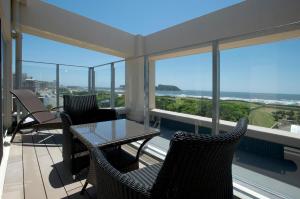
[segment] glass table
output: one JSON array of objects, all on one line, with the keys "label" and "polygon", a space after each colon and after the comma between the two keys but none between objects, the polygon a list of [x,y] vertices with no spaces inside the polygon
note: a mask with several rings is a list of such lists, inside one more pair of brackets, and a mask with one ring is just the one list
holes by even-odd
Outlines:
[{"label": "glass table", "polygon": [[142,124],[132,121],[125,119],[119,119],[121,120],[116,120],[101,122],[84,124],[76,125],[72,125],[70,128],[71,132],[76,136],[89,148],[98,147],[102,148],[107,147],[118,146],[132,142],[140,140],[145,140],[146,141],[160,134],[159,130],[150,127],[146,127]]}]

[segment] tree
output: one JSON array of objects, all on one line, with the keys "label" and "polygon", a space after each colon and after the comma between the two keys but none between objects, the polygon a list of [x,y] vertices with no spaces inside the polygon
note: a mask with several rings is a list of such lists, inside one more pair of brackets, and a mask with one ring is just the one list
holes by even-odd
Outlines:
[{"label": "tree", "polygon": [[300,111],[298,111],[297,114],[296,118],[297,124],[300,124]]},{"label": "tree", "polygon": [[287,119],[290,120],[295,120],[295,114],[293,110],[288,111],[286,112],[287,116]]}]

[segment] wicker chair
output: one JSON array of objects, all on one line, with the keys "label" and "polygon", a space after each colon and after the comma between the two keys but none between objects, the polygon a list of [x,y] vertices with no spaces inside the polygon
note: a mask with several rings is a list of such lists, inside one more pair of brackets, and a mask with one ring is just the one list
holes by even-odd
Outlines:
[{"label": "wicker chair", "polygon": [[232,171],[232,161],[235,148],[240,139],[245,133],[247,129],[247,119],[241,119],[235,128],[230,132],[213,136],[209,135],[195,135],[182,132],[177,132],[171,141],[169,150],[163,163],[153,165],[123,174],[113,167],[107,160],[101,151],[97,149],[92,150],[92,157],[93,163],[96,168],[97,180],[97,198],[108,199],[112,198],[117,199],[141,199],[145,198],[164,199],[183,199],[181,198],[190,199],[198,198],[213,199],[224,199],[233,198]]},{"label": "wicker chair", "polygon": [[[97,103],[96,96],[92,95],[78,96],[64,95],[64,110],[61,114],[61,116],[63,127],[63,158],[64,166],[74,175],[78,174],[81,170],[88,167],[90,162],[89,152],[86,146],[70,132],[70,126],[73,125],[88,123],[104,121],[113,120],[117,119],[117,112],[113,109],[99,109]],[[110,148],[105,150],[105,155],[114,166],[119,169],[125,171],[139,168],[138,167],[138,162],[135,157],[126,152],[119,147],[117,148]]]}]

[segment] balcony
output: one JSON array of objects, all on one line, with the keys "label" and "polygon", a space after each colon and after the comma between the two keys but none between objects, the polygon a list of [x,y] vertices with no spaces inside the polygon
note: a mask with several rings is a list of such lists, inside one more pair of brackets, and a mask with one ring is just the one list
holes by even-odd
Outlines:
[{"label": "balcony", "polygon": [[[1,32],[1,86],[3,90],[0,95],[2,116],[0,124],[4,140],[3,155],[0,172],[0,187],[3,183],[2,198],[97,198],[95,188],[90,184],[84,196],[79,193],[85,181],[85,172],[79,180],[73,180],[71,175],[62,167],[62,129],[33,132],[27,131],[22,135],[18,134],[14,143],[9,143],[9,127],[26,112],[8,92],[15,88],[26,88],[36,93],[47,108],[63,106],[63,94],[83,95],[96,94],[98,106],[105,108],[115,108],[122,117],[160,129],[161,135],[150,141],[145,147],[140,163],[141,167],[164,161],[173,134],[177,131],[185,131],[195,134],[216,134],[226,132],[234,127],[238,118],[249,117],[250,123],[246,135],[241,141],[235,152],[232,166],[234,195],[237,198],[297,198],[300,194],[299,170],[300,162],[300,139],[299,128],[300,108],[298,68],[299,64],[297,53],[300,48],[300,27],[299,2],[279,0],[256,1],[244,1],[166,29],[143,36],[131,34],[39,0],[12,0],[8,6],[6,1],[0,0]],[[79,62],[75,64],[58,61],[49,62],[42,60],[25,59],[24,53],[26,37],[31,35],[115,56],[117,60],[101,63],[87,64]],[[142,142],[138,141],[122,146],[127,151],[134,154]],[[59,23],[63,18],[66,26]]]},{"label": "balcony", "polygon": [[[96,195],[95,188],[89,185],[84,195],[80,195],[80,192],[85,181],[84,177],[74,180],[68,170],[65,170],[62,163],[62,135],[61,130],[50,130],[47,131],[28,133],[21,136],[17,135],[15,142],[11,144],[7,166],[2,198],[16,198],[39,198],[37,199],[46,198],[97,198]],[[153,164],[158,162],[157,160],[145,155],[144,154],[141,158],[140,168],[147,164]],[[128,151],[133,154],[137,153],[135,148],[128,146],[122,146]],[[82,176],[87,175],[84,172]]]}]

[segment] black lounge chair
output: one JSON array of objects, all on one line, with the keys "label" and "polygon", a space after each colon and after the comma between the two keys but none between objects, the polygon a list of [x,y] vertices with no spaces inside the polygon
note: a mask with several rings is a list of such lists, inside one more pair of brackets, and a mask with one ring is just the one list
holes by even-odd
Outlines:
[{"label": "black lounge chair", "polygon": [[[75,178],[83,169],[88,167],[90,163],[90,160],[88,148],[77,138],[74,136],[70,130],[70,126],[73,125],[97,122],[112,120],[117,119],[117,113],[115,109],[103,109],[99,108],[97,104],[96,95],[87,95],[81,96],[67,95],[63,95],[64,103],[64,110],[61,114],[61,118],[63,122],[63,159],[64,165],[71,173]],[[125,171],[133,170],[138,168],[138,160],[133,156],[121,149],[121,146],[116,148],[109,148],[105,150],[105,154],[113,165],[120,170]],[[95,180],[94,178],[89,178],[89,183],[94,184]],[[86,181],[84,188],[86,187],[87,183]]]},{"label": "black lounge chair", "polygon": [[[62,128],[62,122],[60,118],[56,117],[57,116],[49,111],[54,110],[60,107],[56,107],[50,110],[49,110],[45,107],[41,101],[31,90],[23,89],[18,89],[10,91],[12,95],[14,95],[16,98],[28,112],[28,114],[23,117],[17,124],[13,131],[11,141],[12,143],[16,134],[16,133],[23,129],[33,128],[36,131],[43,129],[57,129]],[[26,122],[27,118],[31,118],[34,120],[30,122]]]},{"label": "black lounge chair", "polygon": [[142,199],[146,198],[161,199],[194,199],[198,198],[213,199],[229,199],[233,198],[232,169],[232,161],[235,148],[240,139],[245,133],[247,129],[247,119],[241,119],[235,128],[230,132],[217,135],[195,135],[182,132],[177,132],[171,141],[169,150],[163,163],[153,165],[123,174],[111,165],[104,156],[101,150],[95,149],[92,150],[92,157],[93,163],[96,168],[97,180],[97,197],[103,199]]}]

